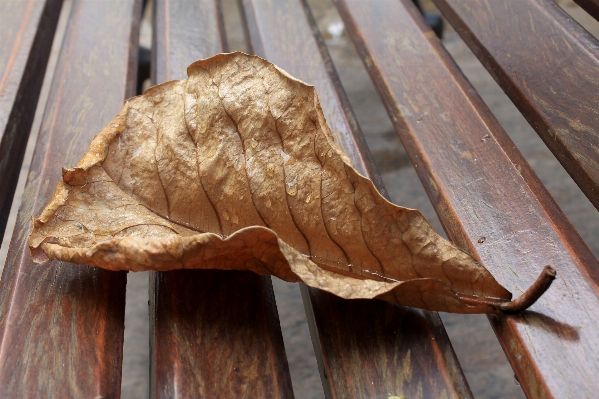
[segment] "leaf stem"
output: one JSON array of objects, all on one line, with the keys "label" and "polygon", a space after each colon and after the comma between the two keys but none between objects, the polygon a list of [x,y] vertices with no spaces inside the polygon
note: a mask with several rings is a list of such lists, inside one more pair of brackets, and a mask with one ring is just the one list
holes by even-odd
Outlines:
[{"label": "leaf stem", "polygon": [[521,295],[514,300],[500,304],[498,307],[503,313],[518,313],[526,309],[536,302],[546,291],[551,285],[556,276],[556,270],[550,266],[546,266],[535,282]]},{"label": "leaf stem", "polygon": [[459,296],[464,303],[475,306],[478,305],[490,305],[498,311],[511,314],[518,313],[526,309],[536,302],[548,289],[556,277],[556,270],[550,266],[546,266],[535,282],[521,295],[514,300],[506,302],[496,298],[483,298],[464,295]]}]

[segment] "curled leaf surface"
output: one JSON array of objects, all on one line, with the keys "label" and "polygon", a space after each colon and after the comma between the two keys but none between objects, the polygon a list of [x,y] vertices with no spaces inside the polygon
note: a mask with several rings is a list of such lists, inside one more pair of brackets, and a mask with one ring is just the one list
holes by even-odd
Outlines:
[{"label": "curled leaf surface", "polygon": [[287,281],[299,281],[345,298],[378,298],[409,306],[448,312],[483,313],[496,311],[492,304],[463,302],[463,296],[508,301],[512,295],[469,255],[438,235],[417,210],[395,206],[380,195],[370,181],[357,173],[345,153],[334,143],[313,88],[258,57],[235,53],[217,55],[189,66],[188,79],[161,84],[127,101],[119,115],[98,134],[77,167],[63,170],[63,179],[50,203],[35,221],[29,243],[35,261],[57,259],[115,270],[169,270],[181,268],[211,268],[245,270],[274,275]]}]

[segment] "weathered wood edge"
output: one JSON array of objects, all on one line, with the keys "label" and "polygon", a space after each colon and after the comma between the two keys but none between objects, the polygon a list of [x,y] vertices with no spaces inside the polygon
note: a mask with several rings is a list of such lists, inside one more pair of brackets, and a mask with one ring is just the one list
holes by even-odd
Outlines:
[{"label": "weathered wood edge", "polygon": [[[599,42],[570,17],[551,0],[537,0],[503,3],[483,3],[478,0],[433,0],[437,6],[510,98],[595,207],[599,210],[599,152],[595,149],[599,144],[599,132],[593,129],[599,122],[596,111],[599,105]],[[569,60],[556,70],[554,60]],[[489,25],[492,19],[495,30],[492,34]],[[534,24],[530,23],[527,15],[535,18]]]},{"label": "weathered wood edge", "polygon": [[[13,24],[21,23],[20,34],[13,43],[3,40],[0,52],[8,52],[13,63],[2,71],[0,90],[0,140],[0,207],[0,243],[3,238],[27,143],[42,85],[63,0],[47,0],[43,2],[30,0],[31,5],[24,10],[25,15],[19,15],[8,11],[0,18],[9,19]],[[1,29],[7,29],[6,25]]]}]

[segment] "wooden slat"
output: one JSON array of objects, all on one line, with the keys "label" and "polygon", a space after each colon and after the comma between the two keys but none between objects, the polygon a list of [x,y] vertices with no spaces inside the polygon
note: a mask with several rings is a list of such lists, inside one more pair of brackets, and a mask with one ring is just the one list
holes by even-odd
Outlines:
[{"label": "wooden slat", "polygon": [[[183,270],[152,274],[150,301],[151,351],[151,398],[189,397],[216,398],[230,397],[265,398],[293,398],[293,392],[270,278],[247,272],[235,272],[200,270]],[[155,18],[155,82],[186,78],[186,67],[193,62],[226,50],[226,40],[220,11],[213,0],[189,1],[165,1],[156,1]]]},{"label": "wooden slat", "polygon": [[[331,131],[337,143],[343,143],[345,150],[359,172],[370,177],[382,193],[386,195],[386,190],[352,110],[327,51],[325,43],[319,33],[315,22],[307,6],[300,0],[278,2],[270,0],[241,0],[244,18],[254,53],[281,67],[296,77],[310,77],[310,83],[317,88],[320,103]],[[309,14],[303,12],[307,9]],[[313,56],[317,59],[308,58]],[[279,18],[274,20],[268,18]]]},{"label": "wooden slat", "polygon": [[529,398],[595,397],[599,387],[599,363],[595,355],[599,342],[599,265],[514,145],[409,0],[369,2],[357,0],[336,0],[337,6],[393,121],[400,136],[450,237],[461,246],[468,249],[516,296],[530,285],[546,264],[556,267],[558,278],[546,294],[528,311],[516,316],[490,316],[491,322]]},{"label": "wooden slat", "polygon": [[[437,314],[388,304],[378,301],[348,301],[304,286],[302,290],[324,389],[327,398],[374,398],[396,396],[413,398],[472,397],[441,323]],[[281,67],[294,76],[316,87],[324,113],[337,141],[348,153],[359,170],[374,179],[381,192],[383,186],[367,149],[344,92],[340,84],[314,20],[305,3],[297,0],[244,0],[243,4],[252,43],[256,53]]]},{"label": "wooden slat", "polygon": [[32,262],[27,245],[31,216],[39,214],[51,196],[61,176],[61,166],[74,166],[87,149],[94,135],[118,113],[126,97],[134,93],[140,1],[131,0],[92,1],[74,0],[35,151],[16,226],[8,254],[0,289],[0,398],[32,397],[102,397],[119,398],[120,388],[126,274],[60,262],[53,262],[37,265]]},{"label": "wooden slat", "polygon": [[222,11],[218,5],[219,1],[215,0],[201,0],[192,2],[181,0],[156,0],[154,14],[153,45],[154,57],[152,64],[152,80],[154,84],[161,83],[170,80],[187,78],[187,67],[193,62],[228,50]]},{"label": "wooden slat", "polygon": [[599,21],[599,0],[575,0],[576,3],[584,9],[592,16],[597,20]]},{"label": "wooden slat", "polygon": [[1,0],[0,5],[0,178],[0,242],[3,237],[26,146],[34,115],[63,0],[35,0],[21,1]]},{"label": "wooden slat", "polygon": [[263,398],[294,398],[270,278],[247,272],[230,272],[214,270],[196,271],[182,270],[172,272],[154,273],[151,282],[151,398],[193,397],[210,398],[234,397]]},{"label": "wooden slat", "polygon": [[435,0],[437,5],[515,104],[593,204],[599,210],[599,103],[599,42],[579,25],[551,0],[503,1],[464,0]]}]

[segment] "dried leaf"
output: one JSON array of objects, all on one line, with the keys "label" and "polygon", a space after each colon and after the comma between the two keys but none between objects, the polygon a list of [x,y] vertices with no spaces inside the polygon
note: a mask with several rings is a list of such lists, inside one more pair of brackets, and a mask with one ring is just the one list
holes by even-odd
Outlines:
[{"label": "dried leaf", "polygon": [[506,302],[512,296],[478,262],[435,232],[418,211],[390,204],[378,193],[371,181],[358,174],[343,151],[334,143],[313,88],[258,57],[237,53],[218,55],[192,64],[188,69],[188,79],[161,84],[126,102],[120,114],[95,137],[88,152],[74,169],[63,169],[63,179],[42,215],[35,220],[29,244],[35,261],[57,259],[115,270],[168,270],[182,268],[209,268],[249,270],[262,274],[271,274],[288,281],[300,281],[344,298],[377,298],[409,306],[433,310],[466,313],[484,313],[497,311],[493,303]]}]

